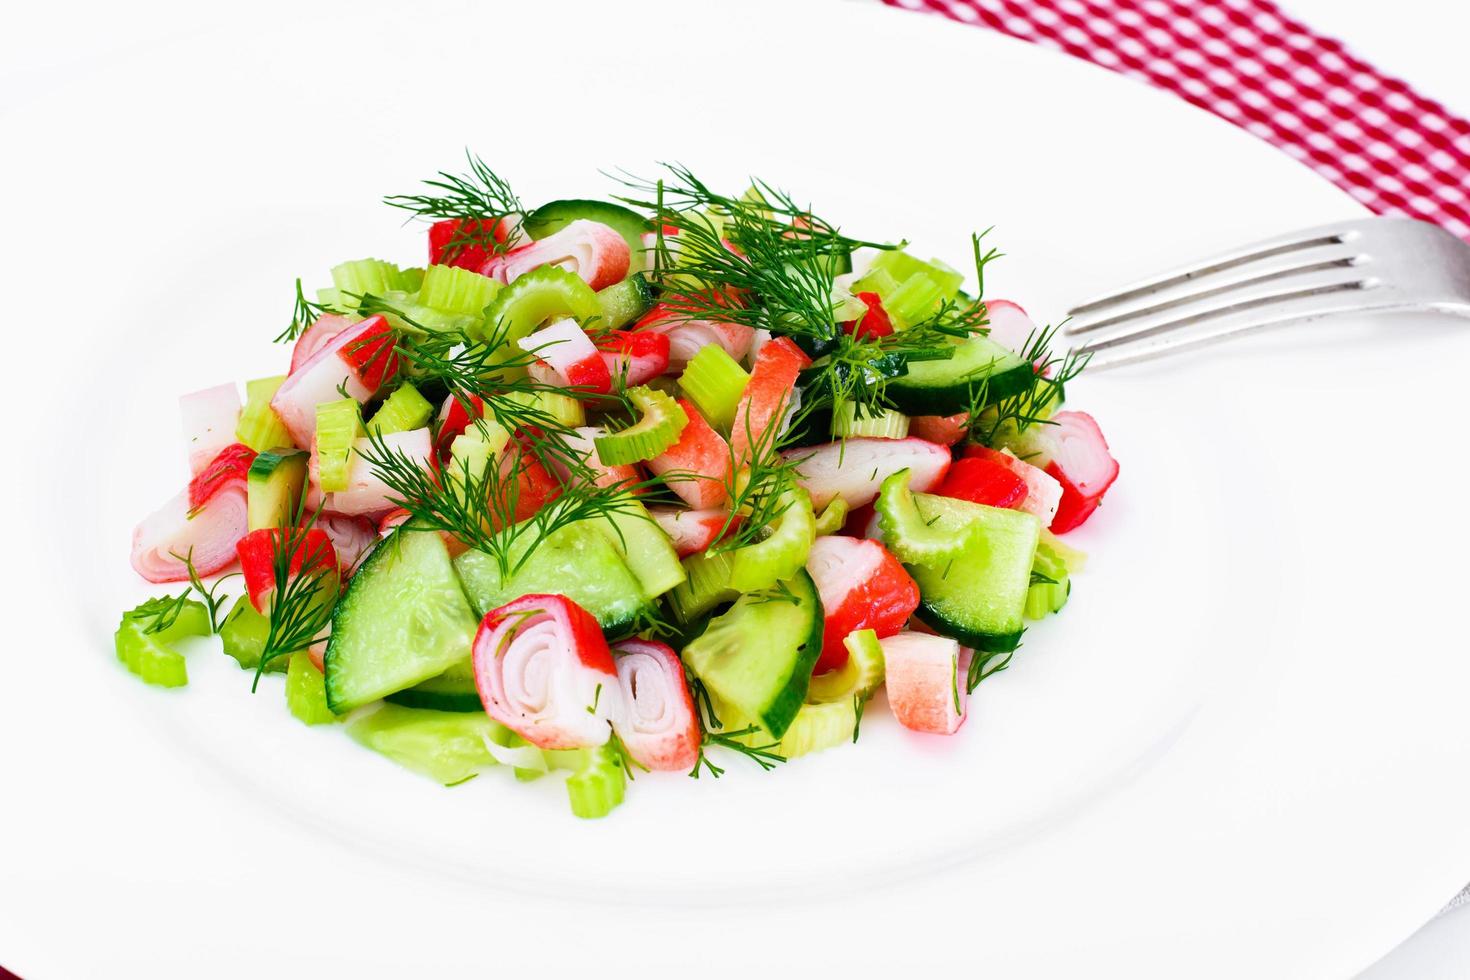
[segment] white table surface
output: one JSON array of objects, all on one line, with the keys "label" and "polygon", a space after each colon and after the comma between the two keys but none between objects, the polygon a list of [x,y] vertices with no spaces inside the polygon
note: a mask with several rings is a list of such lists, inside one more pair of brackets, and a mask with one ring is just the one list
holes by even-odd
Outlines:
[{"label": "white table surface", "polygon": [[[1396,0],[1389,15],[1380,0],[1286,0],[1283,8],[1320,31],[1337,37],[1384,72],[1397,75],[1460,114],[1470,116],[1470,72],[1465,68],[1464,45],[1470,34],[1470,4],[1448,0]],[[0,87],[42,85],[65,74],[68,67],[148,39],[142,32],[157,29],[130,15],[127,4],[115,4],[102,0],[83,0],[68,4],[28,4],[7,16],[9,30],[0,33]],[[1366,980],[1462,978],[1470,975],[1470,902],[1436,918],[1361,976]],[[230,16],[229,6],[191,5],[180,27],[203,18]]]}]

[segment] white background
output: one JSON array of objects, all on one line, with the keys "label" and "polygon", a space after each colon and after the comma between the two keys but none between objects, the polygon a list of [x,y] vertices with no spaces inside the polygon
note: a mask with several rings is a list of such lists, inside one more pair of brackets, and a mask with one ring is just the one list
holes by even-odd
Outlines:
[{"label": "white background", "polygon": [[[1297,0],[1287,5],[1288,10],[1322,31],[1339,37],[1382,70],[1399,76],[1463,114],[1470,113],[1470,72],[1465,69],[1464,44],[1470,33],[1470,8],[1443,0],[1400,0],[1393,4],[1323,0]],[[86,3],[31,5],[22,13],[8,12],[6,28],[0,32],[0,100],[7,93],[47,85],[65,76],[70,67],[149,39],[138,35],[143,21],[125,4]],[[1374,977],[1470,976],[1470,906],[1466,907],[1437,919],[1369,974]],[[181,9],[176,29],[196,28],[200,20],[227,19],[232,13],[230,5],[200,5]]]}]

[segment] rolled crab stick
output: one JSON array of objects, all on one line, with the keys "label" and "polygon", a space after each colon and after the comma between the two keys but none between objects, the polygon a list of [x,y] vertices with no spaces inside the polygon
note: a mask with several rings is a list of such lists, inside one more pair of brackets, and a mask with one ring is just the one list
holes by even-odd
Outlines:
[{"label": "rolled crab stick", "polygon": [[579,276],[595,291],[617,283],[626,277],[629,271],[631,253],[627,242],[619,232],[604,224],[586,219],[577,219],[545,238],[524,244],[500,255],[490,256],[477,271],[506,285],[533,270],[545,266],[556,266]]},{"label": "rolled crab stick", "polygon": [[191,476],[196,475],[209,466],[222,450],[236,442],[235,432],[241,411],[241,403],[238,390],[234,383],[227,383],[181,396],[179,400],[181,421]]},{"label": "rolled crab stick", "polygon": [[810,360],[788,337],[778,337],[766,343],[757,354],[750,376],[737,406],[731,432],[730,446],[736,461],[748,461],[754,452],[768,447],[776,441],[768,434],[773,426],[780,425],[785,414],[791,406],[799,372],[811,364]]},{"label": "rolled crab stick", "polygon": [[687,422],[675,444],[647,463],[648,469],[657,475],[664,477],[669,488],[693,509],[700,510],[719,508],[727,502],[731,471],[731,450],[729,444],[708,423],[693,404],[686,399],[679,399],[678,403],[687,416]]},{"label": "rolled crab stick", "polygon": [[1090,518],[1117,477],[1120,469],[1097,422],[1087,412],[1065,411],[1052,416],[1051,424],[1034,426],[1023,433],[1020,448],[1062,486],[1061,498],[1049,528],[1055,533],[1064,533],[1078,527]]},{"label": "rolled crab stick", "polygon": [[387,377],[396,372],[395,333],[383,316],[375,315],[344,329],[285,379],[271,400],[271,406],[299,448],[309,448],[315,430],[317,405],[342,398],[342,392],[361,403],[369,401]]},{"label": "rolled crab stick", "polygon": [[472,660],[476,687],[488,715],[541,749],[589,748],[604,745],[612,734],[611,722],[621,711],[621,690],[616,666],[597,621],[573,601],[558,594],[529,594],[486,613],[472,644]]},{"label": "rolled crab stick", "polygon": [[259,613],[269,614],[276,587],[275,567],[278,553],[288,546],[293,549],[286,564],[288,579],[304,576],[322,578],[324,589],[329,595],[335,591],[340,580],[340,566],[336,552],[329,536],[325,530],[315,526],[305,529],[262,528],[248,533],[236,545],[248,599]]},{"label": "rolled crab stick", "polygon": [[334,338],[355,323],[360,321],[360,317],[337,314],[324,314],[313,322],[298,338],[293,347],[289,373],[297,371],[303,364],[324,347]]},{"label": "rolled crab stick", "polygon": [[965,673],[969,652],[952,639],[932,634],[905,631],[879,640],[885,663],[885,688],[890,707],[898,721],[905,727],[918,732],[947,735],[952,734],[963,724],[967,715],[968,695]]},{"label": "rolled crab stick", "polygon": [[850,437],[845,440],[824,445],[788,450],[782,454],[787,460],[796,462],[797,483],[810,493],[814,508],[823,509],[833,498],[841,496],[849,507],[855,510],[876,500],[883,481],[897,471],[907,468],[911,473],[910,487],[916,491],[928,491],[943,480],[951,464],[951,453],[946,447],[917,438],[889,439],[873,437]]},{"label": "rolled crab stick", "polygon": [[715,543],[729,520],[728,511],[718,508],[692,510],[667,506],[648,507],[650,515],[672,541],[679,559],[706,551]]},{"label": "rolled crab stick", "polygon": [[613,729],[631,758],[643,768],[658,771],[691,771],[697,762],[701,740],[700,726],[678,654],[664,643],[631,638],[612,647],[620,690],[622,710],[612,719]]},{"label": "rolled crab stick", "polygon": [[597,394],[606,394],[612,390],[612,376],[607,362],[576,320],[568,318],[549,325],[516,342],[522,349],[533,354],[552,368],[563,383],[573,390]]},{"label": "rolled crab stick", "polygon": [[634,324],[634,333],[659,333],[669,339],[669,367],[679,371],[705,346],[718,345],[735,360],[740,361],[747,356],[755,337],[754,329],[746,325],[715,319],[691,318],[665,302],[656,305]]},{"label": "rolled crab stick", "polygon": [[139,524],[134,531],[130,558],[133,568],[147,581],[160,583],[189,580],[186,557],[202,577],[221,572],[235,562],[237,545],[248,529],[246,475],[257,453],[242,444],[232,444],[220,452],[190,483],[188,487]]},{"label": "rolled crab stick", "polygon": [[917,607],[920,599],[918,587],[899,561],[876,541],[830,535],[816,538],[808,555],[806,567],[818,590],[825,618],[822,651],[813,669],[815,675],[839,669],[846,664],[849,653],[843,642],[850,632],[872,628],[880,638],[900,632]]},{"label": "rolled crab stick", "polygon": [[1050,525],[1057,512],[1063,493],[1063,487],[1058,480],[1040,468],[1005,451],[1000,451],[977,445],[969,445],[963,450],[962,459],[956,461],[956,466],[965,462],[965,458],[976,458],[988,460],[1005,467],[1024,482],[1027,491],[1019,502],[1007,505],[1034,515],[1046,526]]},{"label": "rolled crab stick", "polygon": [[670,366],[670,338],[665,334],[649,331],[614,331],[593,341],[613,379],[622,379],[623,387],[643,384],[664,373]]}]

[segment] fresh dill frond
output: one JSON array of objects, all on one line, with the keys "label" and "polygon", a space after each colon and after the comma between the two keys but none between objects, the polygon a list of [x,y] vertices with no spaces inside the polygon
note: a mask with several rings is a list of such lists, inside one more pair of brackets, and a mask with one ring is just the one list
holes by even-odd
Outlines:
[{"label": "fresh dill frond", "polygon": [[986,651],[974,650],[967,674],[967,693],[973,693],[976,687],[985,679],[1006,670],[1010,664],[1015,651]]},{"label": "fresh dill frond", "polygon": [[228,594],[216,594],[226,580],[241,574],[237,572],[221,576],[213,584],[206,588],[192,560],[192,546],[188,553],[182,556],[170,551],[171,556],[183,563],[186,569],[191,588],[199,597],[207,612],[211,633],[219,633],[221,624],[219,610],[228,599]]},{"label": "fresh dill frond", "polygon": [[761,731],[754,725],[731,731],[723,731],[723,725],[715,712],[711,695],[701,680],[686,673],[702,734],[698,758],[688,776],[698,779],[704,769],[717,779],[726,771],[710,759],[706,751],[709,747],[716,746],[733,750],[756,762],[763,771],[769,771],[788,760],[776,751],[779,741],[756,745],[751,745],[739,740]]},{"label": "fresh dill frond", "polygon": [[1078,355],[1074,351],[1058,358],[1051,353],[1050,347],[1058,328],[1049,326],[1032,333],[1019,356],[1035,368],[1027,385],[1020,391],[992,403],[988,397],[989,377],[969,389],[969,441],[991,447],[1020,435],[1033,425],[1051,424],[1049,406],[1062,398],[1064,386],[1082,373],[1090,359],[1090,354]]},{"label": "fresh dill frond", "polygon": [[494,253],[502,253],[517,244],[518,235],[507,235],[505,241],[498,241],[494,234],[502,218],[521,213],[524,208],[508,182],[493,171],[477,156],[465,149],[469,172],[457,175],[441,171],[433,178],[423,181],[428,193],[405,195],[391,195],[384,198],[384,203],[428,220],[463,219],[455,235],[446,245],[442,259],[447,262],[469,247],[479,247]]},{"label": "fresh dill frond", "polygon": [[177,596],[165,596],[152,598],[142,603],[132,614],[137,620],[153,619],[143,630],[144,635],[151,635],[163,632],[173,626],[187,604],[191,590],[187,588]]},{"label": "fresh dill frond", "polygon": [[277,658],[305,648],[322,638],[331,621],[338,578],[338,568],[328,541],[310,537],[320,511],[305,516],[304,496],[288,519],[291,525],[277,529],[272,556],[273,595],[269,612],[269,627],[252,687],[253,691],[267,665]]},{"label": "fresh dill frond", "polygon": [[322,315],[327,312],[327,308],[306,298],[303,290],[301,278],[296,278],[295,283],[295,300],[291,319],[289,325],[275,337],[273,342],[280,343],[293,342]]}]

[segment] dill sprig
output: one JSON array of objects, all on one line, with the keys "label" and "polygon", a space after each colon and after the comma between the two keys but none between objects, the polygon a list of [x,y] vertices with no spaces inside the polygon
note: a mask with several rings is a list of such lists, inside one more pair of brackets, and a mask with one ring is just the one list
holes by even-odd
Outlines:
[{"label": "dill sprig", "polygon": [[163,596],[148,599],[129,614],[136,620],[143,620],[151,617],[152,621],[141,631],[146,635],[153,635],[162,632],[174,626],[188,601],[191,590],[187,588],[177,596]]},{"label": "dill sprig", "polygon": [[516,245],[518,234],[507,235],[505,241],[498,241],[493,234],[503,218],[523,212],[522,204],[508,182],[493,171],[478,156],[465,149],[469,172],[457,175],[441,171],[434,178],[422,181],[431,193],[387,196],[383,201],[390,206],[409,211],[417,217],[432,220],[451,218],[465,219],[444,249],[442,260],[448,262],[467,248],[478,247],[499,254]]},{"label": "dill sprig", "polygon": [[969,397],[969,441],[991,447],[1018,436],[1033,425],[1056,424],[1050,420],[1051,406],[1062,398],[1064,386],[1082,373],[1090,359],[1090,354],[1081,355],[1071,352],[1061,357],[1054,356],[1050,349],[1058,327],[1048,326],[1032,333],[1019,356],[1034,366],[1034,372],[1026,386],[1020,391],[992,403],[988,397],[989,377],[970,387]]},{"label": "dill sprig", "polygon": [[[665,291],[662,300],[676,319],[720,319],[782,334],[829,340],[839,332],[833,295],[836,262],[860,247],[886,249],[894,246],[851,238],[776,187],[758,179],[752,181],[755,193],[739,198],[718,193],[682,165],[665,164],[669,177],[650,182],[627,174],[618,178],[631,192],[617,200],[652,212],[656,234],[654,281]],[[678,257],[671,258],[665,237],[665,227],[677,230]]]},{"label": "dill sprig", "polygon": [[295,283],[295,299],[291,320],[288,326],[273,339],[275,343],[293,342],[322,315],[327,312],[327,308],[306,298],[303,290],[301,278],[296,278]]},{"label": "dill sprig", "polygon": [[170,551],[171,556],[183,563],[186,569],[191,588],[199,597],[207,612],[211,633],[219,633],[221,622],[219,616],[219,610],[230,596],[216,593],[225,581],[240,574],[236,572],[221,576],[213,584],[206,588],[192,560],[192,546],[188,553],[182,556]]},{"label": "dill sprig", "polygon": [[267,665],[277,658],[303,649],[320,639],[330,624],[334,605],[333,596],[338,584],[338,566],[331,554],[330,545],[318,538],[314,544],[309,532],[315,527],[319,511],[305,517],[304,496],[295,509],[290,525],[277,529],[272,559],[273,595],[269,613],[269,627],[252,686],[253,691]]},{"label": "dill sprig", "polygon": [[1015,651],[986,651],[974,650],[968,667],[966,693],[973,693],[976,687],[984,680],[1007,669],[1012,661]]},{"label": "dill sprig", "polygon": [[697,779],[705,769],[715,778],[722,776],[726,770],[709,758],[706,749],[714,745],[733,750],[757,763],[763,771],[769,771],[788,760],[776,751],[779,741],[754,746],[739,739],[757,734],[761,730],[753,725],[732,731],[724,731],[722,723],[715,712],[711,695],[701,680],[691,676],[689,681],[702,734],[698,757],[688,776]]},{"label": "dill sprig", "polygon": [[408,511],[415,529],[447,532],[466,544],[493,557],[503,578],[518,572],[539,546],[559,530],[581,521],[610,518],[619,514],[636,513],[636,498],[629,492],[638,486],[600,486],[584,483],[564,484],[558,497],[518,522],[526,458],[514,445],[501,454],[488,456],[478,467],[469,459],[453,459],[437,472],[388,444],[383,435],[368,433],[368,445],[358,453],[390,491],[390,502]]}]

